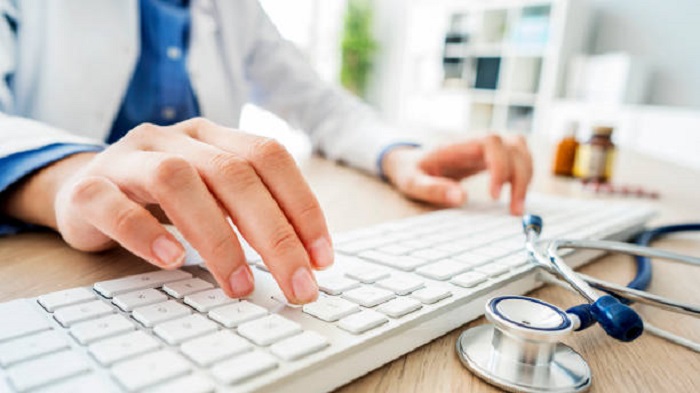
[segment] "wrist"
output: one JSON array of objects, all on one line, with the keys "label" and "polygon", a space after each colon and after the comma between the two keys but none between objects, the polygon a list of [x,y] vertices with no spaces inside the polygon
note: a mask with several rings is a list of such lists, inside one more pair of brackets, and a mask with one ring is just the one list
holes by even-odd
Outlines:
[{"label": "wrist", "polygon": [[57,229],[56,221],[55,206],[56,195],[62,186],[67,183],[69,179],[89,162],[98,153],[92,152],[83,152],[69,156],[44,167],[25,178],[10,190],[1,208],[3,214],[27,223],[39,225]]},{"label": "wrist", "polygon": [[401,167],[402,157],[408,155],[406,154],[417,150],[421,146],[415,143],[397,143],[388,146],[383,150],[379,157],[378,163],[379,175],[384,181],[394,184],[395,182],[396,174]]}]

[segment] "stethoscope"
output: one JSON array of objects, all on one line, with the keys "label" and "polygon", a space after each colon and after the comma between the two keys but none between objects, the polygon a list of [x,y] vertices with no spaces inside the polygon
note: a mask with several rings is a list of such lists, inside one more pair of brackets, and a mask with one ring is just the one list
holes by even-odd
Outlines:
[{"label": "stethoscope", "polygon": [[[700,353],[700,344],[644,323],[638,314],[627,305],[634,301],[697,317],[700,315],[700,307],[671,300],[645,291],[651,280],[651,257],[667,259],[700,266],[700,259],[646,247],[653,239],[669,233],[700,230],[700,224],[687,224],[662,227],[642,232],[636,239],[637,245],[611,241],[562,240],[539,240],[543,222],[538,215],[526,215],[523,219],[523,226],[526,237],[526,249],[532,262],[544,271],[546,280],[564,285],[583,296],[588,302],[564,311],[553,305],[533,298],[521,296],[500,296],[487,301],[485,316],[493,324],[474,327],[462,333],[456,343],[456,349],[462,363],[471,371],[490,384],[512,392],[578,392],[587,390],[591,383],[591,372],[584,358],[571,348],[560,342],[560,339],[574,331],[580,331],[598,323],[609,336],[624,342],[632,341],[641,335],[644,330]],[[625,287],[576,273],[558,256],[558,249],[589,249],[624,253],[635,256],[637,264],[637,276]],[[593,288],[609,293],[601,296]]]}]

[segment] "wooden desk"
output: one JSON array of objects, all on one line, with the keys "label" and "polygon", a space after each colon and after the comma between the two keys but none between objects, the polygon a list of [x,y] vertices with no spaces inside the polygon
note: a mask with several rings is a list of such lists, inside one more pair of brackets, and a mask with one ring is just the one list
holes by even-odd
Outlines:
[{"label": "wooden desk", "polygon": [[[55,234],[35,233],[0,239],[0,301],[32,296],[67,288],[89,285],[97,281],[153,270],[151,266],[120,250],[95,255],[81,253],[68,248]],[[570,337],[567,342],[588,360],[593,373],[592,392],[700,392],[700,355],[647,334],[631,344],[621,344],[609,338],[597,327]],[[430,207],[405,200],[385,184],[346,168],[315,158],[304,169],[324,208],[332,231],[342,231],[428,211]],[[460,328],[339,389],[341,393],[362,392],[488,392],[497,390],[482,382],[461,366],[454,350],[454,343],[462,329]],[[618,160],[616,181],[628,184],[640,184],[660,190],[663,196],[657,204],[661,213],[652,224],[685,221],[700,221],[700,173],[623,151]],[[655,275],[651,291],[697,303],[700,299],[700,270],[668,263],[655,262]],[[640,306],[641,313],[649,322],[700,341],[700,321]],[[586,273],[620,283],[628,281],[633,275],[634,268],[630,258],[622,256],[608,256],[581,269]],[[552,179],[547,173],[548,161],[536,162],[535,191],[572,196],[581,196],[579,183]],[[700,235],[680,235],[660,242],[658,246],[700,256]],[[564,307],[580,303],[581,299],[560,288],[548,287],[533,292],[534,296]],[[479,199],[486,195],[485,177],[480,177],[465,183],[472,199]],[[482,317],[466,326],[485,323]]]}]

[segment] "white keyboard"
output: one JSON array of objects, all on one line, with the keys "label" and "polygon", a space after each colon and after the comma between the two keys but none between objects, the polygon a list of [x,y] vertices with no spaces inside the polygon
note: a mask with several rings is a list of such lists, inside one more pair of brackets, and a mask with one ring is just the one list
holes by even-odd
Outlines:
[{"label": "white keyboard", "polygon": [[[93,287],[69,289],[30,299],[21,299],[0,304],[0,392],[107,392],[111,391],[204,392],[222,391],[317,392],[332,390],[482,315],[486,299],[499,294],[523,294],[539,286],[534,268],[526,259],[520,218],[508,216],[503,205],[491,204],[435,212],[335,236],[336,264],[330,269],[316,274],[322,293],[317,302],[300,307],[289,306],[261,261],[252,256],[249,262],[255,266],[256,290],[249,298],[238,300],[227,298],[204,269],[195,267],[174,271],[159,271],[97,283]],[[544,216],[544,237],[624,239],[640,229],[653,213],[649,208],[627,204],[543,198],[528,201],[528,211]],[[599,255],[593,252],[567,255],[567,261],[575,267]]]}]

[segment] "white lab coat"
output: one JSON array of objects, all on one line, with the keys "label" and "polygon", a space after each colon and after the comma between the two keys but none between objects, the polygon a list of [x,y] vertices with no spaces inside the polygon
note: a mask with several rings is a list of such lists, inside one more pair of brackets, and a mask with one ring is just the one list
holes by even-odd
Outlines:
[{"label": "white lab coat", "polygon": [[[0,139],[0,157],[58,142],[103,143],[122,102],[139,53],[139,31],[138,0],[0,0]],[[349,95],[322,82],[292,44],[283,40],[256,0],[191,0],[192,17],[188,69],[203,117],[230,127],[237,126],[242,106],[250,101],[275,113],[309,134],[315,147],[329,157],[375,173],[376,160],[382,148],[401,139],[391,128],[384,126],[368,108]],[[18,26],[13,30],[11,21]]]}]

